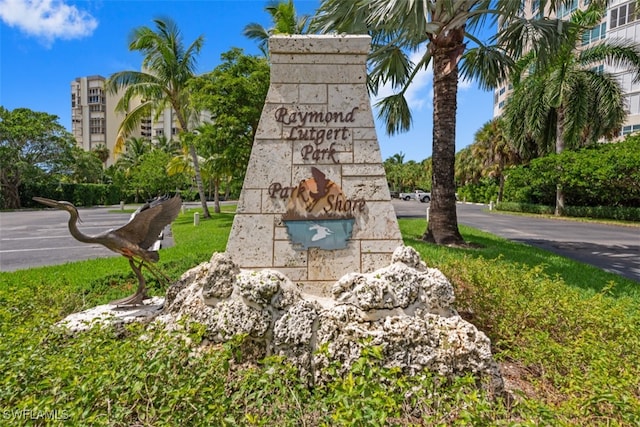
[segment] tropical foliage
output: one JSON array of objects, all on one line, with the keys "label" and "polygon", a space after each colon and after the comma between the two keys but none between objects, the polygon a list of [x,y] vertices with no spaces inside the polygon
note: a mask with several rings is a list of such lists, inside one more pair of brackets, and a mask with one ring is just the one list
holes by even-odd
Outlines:
[{"label": "tropical foliage", "polygon": [[531,204],[554,205],[556,186],[559,182],[564,191],[568,206],[615,206],[640,208],[640,135],[629,136],[624,142],[612,144],[601,144],[578,150],[568,150],[558,154],[553,154],[531,161],[528,165],[515,168],[509,171],[505,186],[505,201]]},{"label": "tropical foliage", "polygon": [[486,123],[476,132],[473,144],[457,153],[455,171],[457,184],[463,187],[459,189],[460,197],[479,202],[501,201],[505,179],[505,170],[510,167],[521,163],[521,159],[518,153],[505,133],[505,121],[501,118],[496,118]]},{"label": "tropical foliage", "polygon": [[32,187],[37,185],[42,186],[52,182],[93,182],[101,179],[100,168],[95,166],[101,162],[91,153],[86,154],[75,147],[75,139],[58,121],[58,117],[44,112],[36,112],[26,108],[10,110],[0,106],[0,207],[7,209],[21,208],[24,198],[20,191],[26,183]]},{"label": "tropical foliage", "polygon": [[307,15],[297,16],[293,0],[272,0],[264,9],[270,16],[272,23],[272,28],[268,29],[257,23],[251,23],[244,27],[244,35],[249,38],[257,41],[261,52],[268,57],[268,39],[271,35],[282,34],[306,34],[308,30],[309,17]]},{"label": "tropical foliage", "polygon": [[411,160],[404,162],[404,154],[401,152],[390,157],[383,162],[390,190],[397,192],[411,192],[417,189],[421,189],[426,191],[431,189],[431,158],[418,162]]},{"label": "tropical foliage", "polygon": [[[459,77],[479,79],[483,87],[492,87],[507,77],[514,58],[518,58],[527,47],[533,46],[538,54],[536,58],[543,63],[565,37],[561,33],[566,27],[548,19],[526,19],[519,16],[521,2],[509,0],[435,1],[376,0],[349,2],[338,0],[324,0],[311,26],[323,32],[367,33],[372,36],[372,51],[369,57],[369,88],[376,95],[383,85],[390,85],[395,93],[379,101],[380,116],[386,121],[388,134],[409,130],[413,118],[405,95],[419,73],[430,66],[433,71],[433,168],[431,213],[424,239],[441,244],[464,243],[457,226],[454,168],[457,92]],[[486,42],[477,37],[484,24],[490,21],[494,23],[499,17],[501,21],[498,34]],[[540,0],[541,7],[554,6],[560,2]],[[418,60],[414,63],[409,58],[409,53],[418,53]]]},{"label": "tropical foliage", "polygon": [[[533,158],[554,152],[561,153],[566,149],[573,149],[594,143],[600,139],[617,137],[627,115],[621,89],[615,75],[604,70],[603,65],[628,68],[635,72],[635,81],[640,80],[640,49],[637,45],[624,41],[607,40],[584,46],[582,42],[584,33],[600,23],[606,14],[600,2],[593,2],[587,9],[574,11],[570,19],[571,29],[568,33],[568,40],[554,57],[544,66],[533,66],[536,61],[536,52],[532,51],[517,64],[517,73],[513,75],[514,92],[505,108],[505,118],[510,139],[524,158]],[[558,182],[556,197],[556,214],[561,215],[565,204],[564,187]]]},{"label": "tropical foliage", "polygon": [[211,120],[198,128],[195,143],[204,160],[202,167],[213,189],[215,211],[219,212],[218,194],[223,186],[227,197],[233,185],[238,190],[242,184],[269,85],[269,65],[264,57],[245,55],[241,49],[235,48],[221,55],[222,63],[211,72],[198,77],[189,83],[193,93],[193,102],[198,108],[209,112]]},{"label": "tropical foliage", "polygon": [[[154,19],[155,30],[145,26],[134,29],[130,37],[129,49],[143,53],[142,71],[123,71],[115,73],[108,79],[105,86],[108,92],[115,93],[122,91],[122,96],[115,109],[127,114],[120,127],[119,144],[123,143],[126,136],[131,135],[143,119],[149,118],[153,114],[157,120],[167,109],[171,109],[179,126],[178,132],[190,133],[200,120],[200,115],[191,102],[188,82],[195,77],[195,66],[197,57],[204,43],[204,37],[200,36],[189,45],[185,46],[180,30],[171,19]],[[189,145],[189,151],[192,159],[195,178],[202,205],[204,218],[209,216],[195,145]]]}]

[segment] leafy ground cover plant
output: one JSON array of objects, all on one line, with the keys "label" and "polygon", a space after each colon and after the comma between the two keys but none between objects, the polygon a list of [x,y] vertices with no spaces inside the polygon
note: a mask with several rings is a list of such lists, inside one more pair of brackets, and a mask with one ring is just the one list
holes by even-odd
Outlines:
[{"label": "leafy ground cover plant", "polygon": [[[497,399],[478,390],[471,376],[448,381],[426,373],[411,378],[381,365],[378,348],[369,347],[347,376],[313,389],[283,360],[274,356],[254,364],[242,351],[242,336],[222,346],[202,342],[203,330],[197,325],[186,325],[182,333],[132,326],[123,331],[96,329],[73,338],[51,326],[69,313],[105,302],[131,291],[136,281],[125,262],[113,270],[113,260],[102,259],[0,274],[0,416],[7,425],[203,426],[268,425],[298,426],[443,425],[637,425],[640,421],[640,298],[637,283],[534,249],[462,226],[465,240],[485,245],[483,249],[444,248],[426,244],[418,238],[424,229],[423,220],[400,220],[405,242],[415,247],[430,266],[439,268],[453,281],[460,313],[488,334],[508,385],[515,390],[513,399]],[[233,216],[229,211],[193,226],[192,212],[180,216],[173,226],[176,247],[163,249],[160,266],[173,277],[210,258],[212,252],[224,250]],[[151,293],[161,294],[165,291],[157,282]]]}]

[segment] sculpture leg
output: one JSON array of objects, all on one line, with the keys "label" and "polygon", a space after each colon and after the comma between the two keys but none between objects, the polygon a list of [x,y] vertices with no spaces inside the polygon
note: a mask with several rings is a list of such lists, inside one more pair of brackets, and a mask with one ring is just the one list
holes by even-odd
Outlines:
[{"label": "sculpture leg", "polygon": [[135,274],[138,279],[138,287],[136,291],[133,295],[117,300],[110,302],[110,305],[123,306],[133,306],[142,304],[143,300],[147,298],[146,282],[143,275],[141,271],[142,261],[137,266],[134,260],[130,258],[129,261],[131,267]]},{"label": "sculpture leg", "polygon": [[169,285],[172,281],[173,280],[164,273],[157,267],[149,263],[144,264],[144,266],[154,275],[159,282],[163,282],[164,280]]}]

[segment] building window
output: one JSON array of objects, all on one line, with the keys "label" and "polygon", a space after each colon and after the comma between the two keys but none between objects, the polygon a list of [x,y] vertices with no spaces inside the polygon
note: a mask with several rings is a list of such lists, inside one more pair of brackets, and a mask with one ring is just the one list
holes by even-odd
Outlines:
[{"label": "building window", "polygon": [[598,25],[591,29],[584,32],[582,39],[582,45],[584,46],[595,42],[605,38],[606,36],[606,22]]},{"label": "building window", "polygon": [[103,134],[104,132],[104,119],[102,118],[91,118],[89,123],[90,127],[90,133],[93,134]]},{"label": "building window", "polygon": [[498,105],[499,109],[502,109],[504,107],[505,103],[505,101],[500,101],[500,103]]},{"label": "building window", "polygon": [[611,9],[610,16],[610,30],[615,28],[632,22],[636,20],[635,5],[635,1],[627,4]]},{"label": "building window", "polygon": [[91,104],[102,104],[103,102],[103,97],[99,95],[92,95],[88,97],[88,103]]},{"label": "building window", "polygon": [[640,124],[634,124],[636,125],[632,125],[624,126],[622,129],[621,136],[625,136],[635,132],[640,131]]}]

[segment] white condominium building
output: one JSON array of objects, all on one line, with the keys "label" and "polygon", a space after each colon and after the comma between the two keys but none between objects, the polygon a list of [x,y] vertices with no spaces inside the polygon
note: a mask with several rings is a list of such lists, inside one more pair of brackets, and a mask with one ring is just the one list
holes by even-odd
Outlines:
[{"label": "white condominium building", "polygon": [[[114,112],[121,95],[109,95],[104,88],[106,78],[98,75],[79,77],[71,82],[71,93],[72,127],[71,131],[80,147],[88,152],[103,144],[109,151],[109,158],[106,163],[108,167],[116,161],[118,154],[114,151],[120,125],[126,115]],[[135,137],[145,137],[152,141],[159,137],[164,136],[168,139],[175,138],[178,132],[178,128],[172,110],[168,109],[154,121],[151,117],[142,121],[137,132],[130,136]]]},{"label": "white condominium building", "polygon": [[[640,11],[635,8],[636,0],[610,0],[604,17],[601,23],[585,34],[581,45],[586,46],[604,40],[626,39],[640,44]],[[633,72],[627,69],[617,68],[602,63],[600,68],[617,76],[625,97],[628,114],[626,121],[620,131],[621,136],[640,130],[640,82],[633,83]],[[568,4],[558,9],[557,13],[547,13],[546,16],[553,18],[559,16],[563,19],[568,19],[573,12],[579,8],[584,10],[592,0],[571,0]],[[506,83],[494,91],[494,117],[499,116],[502,112],[512,88],[507,81]],[[539,9],[539,0],[523,0],[523,10],[525,17],[529,18],[542,15]]]}]

